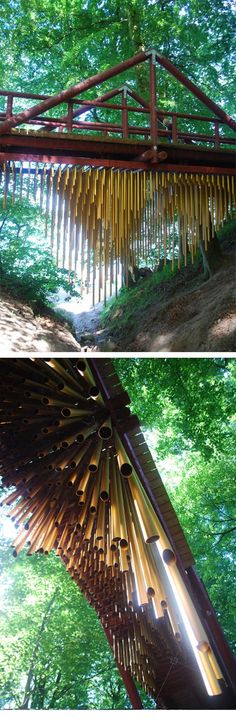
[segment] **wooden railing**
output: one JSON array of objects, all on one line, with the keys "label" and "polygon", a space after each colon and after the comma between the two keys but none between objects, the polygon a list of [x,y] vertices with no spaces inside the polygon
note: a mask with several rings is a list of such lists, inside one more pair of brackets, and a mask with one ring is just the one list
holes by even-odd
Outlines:
[{"label": "wooden railing", "polygon": [[[25,92],[0,90],[0,97],[5,98],[5,108],[0,114],[0,135],[5,135],[18,126],[30,126],[45,132],[55,131],[78,134],[80,130],[87,133],[95,132],[104,135],[112,134],[120,137],[125,141],[132,137],[150,139],[154,150],[159,140],[175,143],[195,143],[212,145],[218,150],[222,145],[235,146],[235,136],[223,134],[226,125],[231,132],[236,130],[236,122],[220,107],[166,58],[153,49],[146,51],[142,51],[135,56],[78,83],[52,96]],[[212,113],[210,117],[206,115],[183,113],[157,108],[157,95],[156,68],[158,64],[164,68]],[[144,62],[149,62],[149,101],[139,96],[133,88],[125,84],[92,99],[81,99],[80,95],[127,71]],[[102,117],[101,122],[88,120],[84,116],[94,108],[107,111],[121,113],[115,123]],[[17,98],[22,100],[22,111],[15,113],[14,105]],[[140,113],[146,118],[142,125],[138,123],[134,125],[133,116],[140,117]],[[57,109],[62,106],[66,109],[66,114],[57,117]],[[30,108],[26,108],[26,100],[37,101]],[[56,115],[49,116],[44,114],[56,107]],[[209,124],[209,133],[201,124]]]}]

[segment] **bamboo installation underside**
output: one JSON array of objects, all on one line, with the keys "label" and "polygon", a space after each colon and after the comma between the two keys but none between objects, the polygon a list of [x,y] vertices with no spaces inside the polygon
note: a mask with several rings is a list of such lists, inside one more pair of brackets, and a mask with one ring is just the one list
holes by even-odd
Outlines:
[{"label": "bamboo installation underside", "polygon": [[76,278],[81,282],[81,288],[92,289],[93,302],[103,300],[117,292],[121,283],[128,283],[128,271],[143,263],[149,264],[151,256],[156,255],[156,264],[161,259],[172,261],[172,271],[190,256],[193,263],[200,242],[204,243],[206,248],[212,236],[224,221],[231,217],[235,208],[235,180],[234,176],[167,172],[154,170],[146,171],[135,171],[30,163],[3,163],[2,180],[3,204],[11,197],[13,202],[33,197],[45,212],[45,230],[50,240],[52,251],[59,265],[74,273]]},{"label": "bamboo installation underside", "polygon": [[[181,663],[191,663],[194,672],[201,675],[209,695],[220,695],[222,676],[208,638],[179,569],[173,548],[122,443],[119,433],[93,377],[89,363],[83,360],[44,360],[38,359],[1,359],[0,408],[0,470],[4,487],[15,488],[2,503],[10,506],[10,515],[19,530],[13,545],[15,557],[27,543],[29,553],[40,552],[47,554],[54,548],[70,574],[97,612],[105,629],[113,638],[113,649],[116,660],[142,684],[146,691],[157,697],[173,656]],[[173,685],[178,677],[178,664],[173,672]],[[186,639],[191,653],[187,652]],[[172,677],[169,673],[169,686]]]}]

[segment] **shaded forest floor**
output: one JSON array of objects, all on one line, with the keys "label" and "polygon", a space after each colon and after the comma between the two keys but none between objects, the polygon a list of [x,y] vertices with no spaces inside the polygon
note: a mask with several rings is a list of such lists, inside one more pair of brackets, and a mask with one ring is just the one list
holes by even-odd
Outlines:
[{"label": "shaded forest floor", "polygon": [[80,351],[80,347],[71,333],[67,324],[62,320],[58,320],[55,315],[45,311],[45,315],[35,315],[30,307],[26,304],[18,300],[11,298],[7,291],[0,288],[0,349],[1,353],[20,352],[24,353],[61,351],[70,352]]},{"label": "shaded forest floor", "polygon": [[122,294],[118,302],[112,304],[103,315],[111,337],[116,343],[116,350],[123,351],[181,352],[188,351],[236,351],[236,251],[231,248],[224,252],[221,268],[209,280],[205,281],[202,272],[201,264],[197,267],[189,267],[178,272],[174,275],[156,286],[154,278],[139,283],[130,293],[130,303],[127,307],[127,291],[122,304]]},{"label": "shaded forest floor", "polygon": [[202,261],[172,274],[169,266],[161,273],[154,274],[144,280],[140,280],[131,290],[123,289],[117,300],[113,299],[104,310],[101,303],[93,308],[84,309],[82,304],[73,307],[73,312],[68,310],[64,314],[69,323],[49,311],[42,315],[34,315],[30,307],[13,299],[0,289],[0,352],[84,352],[89,351],[146,352],[236,351],[236,247],[233,238],[223,244],[223,253],[221,267],[209,280],[204,281]]}]

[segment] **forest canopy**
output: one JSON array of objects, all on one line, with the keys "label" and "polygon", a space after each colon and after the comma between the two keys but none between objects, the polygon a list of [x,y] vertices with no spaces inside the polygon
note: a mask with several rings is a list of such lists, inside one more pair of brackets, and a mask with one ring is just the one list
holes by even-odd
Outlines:
[{"label": "forest canopy", "polygon": [[[235,435],[236,360],[224,358],[194,359],[129,359],[121,358],[114,361],[124,387],[129,391],[133,413],[138,413],[143,429],[195,558],[197,569],[203,579],[229,643],[234,650],[236,634],[234,605],[235,567],[234,557],[236,530],[235,503]],[[98,620],[54,553],[46,557],[21,553],[17,559],[13,558],[9,540],[15,536],[14,529],[9,535],[3,518],[5,533],[1,539],[2,582],[1,605],[3,612],[1,622],[1,707],[17,709],[129,709],[129,701]],[[144,696],[143,703],[145,708],[153,707],[154,701]]]},{"label": "forest canopy", "polygon": [[[182,70],[207,93],[230,112],[233,113],[235,0],[122,0],[55,0],[32,0],[31,4],[24,0],[2,0],[4,9],[0,31],[0,45],[2,50],[0,62],[0,75],[2,87],[41,93],[53,93],[131,56],[140,50],[155,47]],[[171,107],[173,103],[173,92],[179,104],[184,102],[185,95],[175,88],[175,83],[168,74],[159,72],[159,102]],[[135,70],[135,79],[141,92],[146,93],[146,80],[143,68]]]}]

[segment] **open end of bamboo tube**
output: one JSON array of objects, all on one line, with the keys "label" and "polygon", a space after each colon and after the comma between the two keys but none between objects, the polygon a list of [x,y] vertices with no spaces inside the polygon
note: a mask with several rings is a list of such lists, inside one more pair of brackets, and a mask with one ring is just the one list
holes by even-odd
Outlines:
[{"label": "open end of bamboo tube", "polygon": [[78,443],[82,443],[83,442],[85,438],[83,434],[81,433],[76,436],[76,440]]},{"label": "open end of bamboo tube", "polygon": [[70,409],[65,407],[65,409],[64,407],[61,411],[62,416],[66,418],[70,417],[71,413]]},{"label": "open end of bamboo tube", "polygon": [[120,547],[125,550],[126,549],[128,548],[128,541],[125,539],[121,539],[120,542]]},{"label": "open end of bamboo tube", "polygon": [[148,587],[147,592],[147,596],[150,597],[154,597],[155,595],[155,591],[152,587]]},{"label": "open end of bamboo tube", "polygon": [[97,471],[98,467],[99,466],[94,463],[90,463],[88,467],[88,468],[91,473],[95,473]]},{"label": "open end of bamboo tube", "polygon": [[132,466],[128,463],[126,463],[126,462],[122,464],[120,468],[121,475],[127,478],[131,476],[133,472],[133,470]]},{"label": "open end of bamboo tube", "polygon": [[82,359],[78,359],[80,360],[77,360],[75,365],[78,371],[81,371],[79,372],[84,373],[86,369],[86,365],[85,361],[82,360]]},{"label": "open end of bamboo tube", "polygon": [[205,640],[206,641],[200,641],[197,645],[197,649],[202,652],[204,653],[208,653],[210,651],[210,647],[209,643]]},{"label": "open end of bamboo tube", "polygon": [[151,544],[157,541],[158,541],[159,537],[159,535],[157,534],[151,536],[146,539],[146,543]]},{"label": "open end of bamboo tube", "polygon": [[112,435],[112,430],[109,426],[104,425],[99,429],[98,434],[101,439],[106,440],[110,439]]},{"label": "open end of bamboo tube", "polygon": [[162,554],[164,562],[169,566],[176,564],[176,557],[174,553],[171,549],[165,549]]},{"label": "open end of bamboo tube", "polygon": [[95,399],[99,396],[100,392],[97,386],[95,385],[91,387],[90,386],[89,393],[88,391],[90,398],[91,396],[94,400]]},{"label": "open end of bamboo tube", "polygon": [[109,500],[109,495],[107,491],[103,490],[100,495],[100,499],[105,502]]}]

